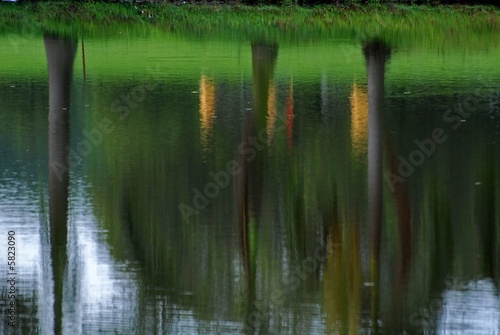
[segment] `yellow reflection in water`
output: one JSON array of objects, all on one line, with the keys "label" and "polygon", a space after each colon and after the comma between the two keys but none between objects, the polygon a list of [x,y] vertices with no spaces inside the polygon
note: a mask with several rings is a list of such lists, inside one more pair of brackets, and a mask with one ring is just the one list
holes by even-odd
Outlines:
[{"label": "yellow reflection in water", "polygon": [[351,109],[351,140],[355,156],[360,157],[366,156],[367,152],[367,142],[368,120],[368,99],[367,88],[358,86],[356,83],[353,83],[352,90],[350,97]]},{"label": "yellow reflection in water", "polygon": [[358,223],[351,220],[343,225],[339,223],[334,225],[330,231],[328,257],[325,268],[324,277],[324,308],[326,313],[327,333],[332,334],[358,334],[360,321],[361,299],[361,267],[359,247],[359,228]]},{"label": "yellow reflection in water", "polygon": [[215,86],[212,78],[205,76],[207,75],[202,74],[200,81],[199,95],[200,99],[199,106],[200,118],[201,140],[202,147],[207,150],[210,139],[212,131],[214,117],[215,115]]},{"label": "yellow reflection in water", "polygon": [[267,120],[267,127],[268,145],[270,145],[273,141],[275,133],[276,113],[276,96],[275,85],[274,81],[271,81],[269,87],[268,94],[267,109],[268,113]]}]

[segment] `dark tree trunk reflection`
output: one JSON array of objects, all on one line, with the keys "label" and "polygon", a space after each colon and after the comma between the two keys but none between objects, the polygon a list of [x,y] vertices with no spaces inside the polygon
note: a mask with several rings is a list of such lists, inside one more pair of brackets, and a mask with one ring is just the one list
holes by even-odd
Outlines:
[{"label": "dark tree trunk reflection", "polygon": [[390,51],[388,46],[382,41],[375,40],[366,43],[363,48],[367,68],[369,121],[368,124],[368,181],[367,185],[368,197],[368,219],[370,239],[370,255],[371,279],[374,284],[372,292],[372,321],[375,328],[377,326],[379,297],[378,298],[379,284],[379,266],[380,246],[382,223],[383,189],[383,154],[382,150],[383,146],[383,118],[382,114],[384,94],[384,80],[385,64],[389,57]]},{"label": "dark tree trunk reflection", "polygon": [[67,265],[67,223],[68,201],[69,172],[68,163],[68,149],[70,141],[69,131],[70,127],[69,117],[70,88],[72,77],[73,63],[78,42],[66,38],[45,34],[44,39],[48,65],[49,81],[49,211],[51,252],[54,286],[54,306],[55,334],[62,334],[63,301],[63,281]]},{"label": "dark tree trunk reflection", "polygon": [[248,316],[248,323],[253,329],[261,324],[261,312],[253,307],[255,300],[255,258],[258,227],[257,223],[260,211],[263,185],[263,175],[264,151],[267,142],[266,135],[266,123],[268,111],[268,100],[270,84],[273,76],[278,50],[278,45],[273,43],[255,42],[252,45],[252,67],[253,81],[252,85],[253,97],[252,111],[245,114],[242,144],[238,148],[238,165],[241,169],[235,184],[236,189],[238,218],[240,230],[241,251],[246,273],[247,285],[247,297],[249,305]]}]

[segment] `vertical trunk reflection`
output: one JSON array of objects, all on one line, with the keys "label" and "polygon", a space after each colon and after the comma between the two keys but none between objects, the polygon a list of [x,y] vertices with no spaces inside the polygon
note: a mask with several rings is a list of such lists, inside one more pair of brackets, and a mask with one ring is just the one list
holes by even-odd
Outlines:
[{"label": "vertical trunk reflection", "polygon": [[382,224],[383,194],[383,168],[382,164],[383,128],[383,118],[382,113],[384,94],[384,78],[385,64],[389,56],[390,51],[387,45],[383,42],[375,40],[366,43],[363,48],[367,70],[368,92],[368,111],[369,115],[368,128],[368,181],[367,185],[368,197],[368,221],[370,238],[370,269],[371,281],[373,282],[371,303],[372,319],[373,327],[377,333],[377,329],[379,314],[379,287],[380,245]]},{"label": "vertical trunk reflection", "polygon": [[77,45],[76,41],[63,37],[46,34],[44,40],[47,58],[49,78],[49,210],[51,254],[54,288],[54,329],[56,334],[62,334],[63,302],[63,286],[65,274],[67,267],[67,227],[69,172],[68,151],[70,140],[69,108],[70,96],[70,88],[72,77],[73,63]]}]

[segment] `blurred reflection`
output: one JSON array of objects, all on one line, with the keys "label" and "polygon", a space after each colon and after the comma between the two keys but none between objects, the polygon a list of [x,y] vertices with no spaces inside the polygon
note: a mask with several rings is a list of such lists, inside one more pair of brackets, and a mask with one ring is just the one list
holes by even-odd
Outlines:
[{"label": "blurred reflection", "polygon": [[[263,152],[266,143],[261,140],[265,137],[266,125],[268,118],[268,102],[270,98],[270,93],[275,94],[271,88],[274,69],[277,57],[277,52],[278,48],[277,44],[261,43],[252,43],[252,63],[253,83],[252,87],[253,95],[253,110],[245,116],[243,136],[242,143],[239,149],[239,166],[243,168],[243,173],[239,174],[238,187],[238,194],[244,196],[245,204],[240,204],[239,208],[245,211],[237,211],[246,217],[250,212],[255,217],[259,215],[260,203],[262,187],[262,173],[264,159]],[[247,221],[248,220],[244,219],[239,222]]]},{"label": "blurred reflection", "polygon": [[361,308],[361,268],[359,232],[359,223],[357,219],[350,217],[343,219],[340,217],[337,209],[338,204],[334,204],[335,211],[329,237],[328,259],[325,266],[324,279],[324,302],[326,313],[327,333],[332,334],[359,334]]},{"label": "blurred reflection", "polygon": [[54,285],[54,304],[55,334],[62,334],[63,300],[63,285],[67,269],[67,227],[69,172],[68,161],[70,138],[69,134],[70,126],[69,121],[70,87],[72,79],[73,65],[77,45],[76,41],[70,38],[46,34],[44,40],[48,66],[49,84],[49,208],[51,254]]},{"label": "blurred reflection", "polygon": [[372,320],[373,326],[377,329],[379,314],[379,287],[380,247],[382,223],[383,195],[383,188],[382,184],[383,180],[382,152],[383,136],[383,119],[382,112],[384,96],[384,80],[385,64],[389,57],[390,53],[389,47],[382,41],[374,40],[366,43],[363,47],[367,70],[368,94],[368,112],[369,116],[368,129],[368,179],[367,183],[368,201],[368,219],[370,246],[370,272],[372,284],[372,297],[371,302]]},{"label": "blurred reflection", "polygon": [[275,135],[276,119],[277,116],[276,111],[276,90],[275,83],[272,79],[269,86],[268,101],[267,107],[268,111],[267,122],[266,126],[267,130],[267,144],[271,147],[274,140]]},{"label": "blurred reflection", "polygon": [[[442,303],[441,310],[431,311],[436,314],[437,322],[436,333],[446,333],[448,329],[475,329],[469,333],[486,334],[497,334],[500,329],[500,298],[497,293],[498,290],[489,278],[484,280],[472,281],[463,285],[463,287],[447,290],[442,293]],[[478,302],[482,305],[478,308]]]},{"label": "blurred reflection", "polygon": [[[74,43],[49,36],[45,37],[50,80],[49,145],[50,239],[53,248],[44,248],[43,266],[51,255],[53,268],[42,273],[54,279],[54,292],[37,281],[37,266],[27,269],[25,290],[43,290],[34,304],[40,311],[29,325],[43,322],[60,333],[64,310],[64,328],[79,333],[170,333],[237,334],[242,333],[365,334],[411,334],[476,330],[494,333],[498,327],[499,219],[500,161],[495,134],[498,123],[482,111],[495,112],[494,107],[478,108],[484,119],[472,116],[455,134],[447,128],[449,138],[404,182],[395,183],[391,193],[381,173],[399,174],[400,157],[418,149],[413,141],[429,138],[434,127],[449,127],[438,112],[453,106],[457,97],[425,90],[413,95],[393,94],[384,100],[384,65],[388,57],[383,43],[373,42],[364,45],[369,86],[351,79],[362,63],[346,64],[346,70],[329,83],[326,68],[320,84],[317,71],[300,69],[294,77],[283,61],[283,77],[275,74],[278,47],[270,42],[252,44],[253,77],[235,81],[236,73],[217,73],[225,82],[216,91],[214,77],[188,71],[177,80],[165,82],[133,110],[128,120],[119,120],[109,106],[149,80],[124,67],[122,74],[102,72],[100,80],[87,83],[91,108],[85,108],[78,95],[72,99],[72,137],[108,118],[117,130],[108,133],[72,174],[70,193],[76,195],[69,211],[67,152],[69,141],[68,99]],[[8,143],[2,170],[13,182],[2,179],[0,196],[24,204],[2,212],[2,223],[15,218],[22,226],[45,209],[37,206],[34,184],[45,184],[46,164],[32,180],[4,172],[47,156],[47,143],[38,144],[40,136],[46,139],[45,117],[40,121],[38,111],[46,109],[46,83],[35,77],[27,90],[38,104],[20,106],[35,113],[4,113],[3,132],[15,145]],[[391,92],[400,92],[412,82],[400,83],[399,63],[392,66]],[[207,149],[216,140],[218,149],[205,160],[194,154],[201,146]],[[448,93],[467,89],[447,77],[442,84]],[[193,208],[187,223],[178,208],[180,201]],[[12,108],[15,99],[2,93],[3,112]],[[117,46],[108,40],[92,47],[92,52]],[[242,116],[230,111],[239,103],[251,110]],[[436,85],[443,79],[431,73],[424,86]],[[469,288],[452,287],[444,281],[457,278]],[[36,237],[40,229],[34,223],[25,239]],[[193,81],[199,84],[199,98],[190,93]],[[223,111],[228,111],[217,127],[213,117]],[[230,174],[228,164],[236,162],[241,172]],[[153,112],[168,102],[169,113]],[[289,50],[278,50],[286,61]],[[294,118],[295,108],[300,108],[301,118]],[[26,320],[32,311],[19,311]],[[253,87],[253,106],[247,104]],[[292,136],[300,128],[300,136]]]},{"label": "blurred reflection", "polygon": [[350,132],[354,155],[358,158],[366,157],[367,151],[368,123],[368,98],[367,89],[358,85],[355,81],[352,86],[350,98],[351,120],[351,128]]},{"label": "blurred reflection", "polygon": [[[405,284],[407,274],[409,270],[411,255],[412,245],[414,242],[415,237],[412,238],[411,231],[411,201],[408,187],[408,183],[395,183],[391,193],[395,208],[398,227],[399,239],[399,249],[400,251],[398,259],[397,280],[397,288],[398,292],[402,289]],[[392,142],[390,138],[388,138],[386,144],[387,151],[388,171],[394,175],[398,175],[398,164]]]},{"label": "blurred reflection", "polygon": [[201,141],[202,147],[206,150],[208,150],[210,140],[212,133],[213,122],[215,117],[215,85],[213,79],[209,77],[204,74],[203,73],[200,80],[199,91],[200,100],[199,103],[200,122],[201,136]]},{"label": "blurred reflection", "polygon": [[286,134],[287,144],[288,150],[290,150],[292,146],[293,132],[293,125],[294,111],[293,88],[293,81],[291,78],[287,97],[286,100]]},{"label": "blurred reflection", "polygon": [[277,43],[257,42],[253,42],[251,46],[252,52],[252,75],[253,81],[252,85],[253,99],[253,104],[252,121],[257,130],[264,129],[266,121],[268,101],[269,97],[271,82],[273,75],[277,57],[278,47]]},{"label": "blurred reflection", "polygon": [[242,170],[236,177],[237,212],[240,229],[240,236],[242,255],[246,277],[248,310],[249,320],[255,307],[251,304],[255,301],[255,274],[258,233],[258,220],[260,213],[262,199],[264,164],[265,155],[263,154],[266,144],[266,124],[268,120],[268,108],[270,95],[275,93],[270,89],[277,57],[278,45],[274,43],[252,42],[253,108],[245,117],[242,143],[239,148],[238,163]]}]

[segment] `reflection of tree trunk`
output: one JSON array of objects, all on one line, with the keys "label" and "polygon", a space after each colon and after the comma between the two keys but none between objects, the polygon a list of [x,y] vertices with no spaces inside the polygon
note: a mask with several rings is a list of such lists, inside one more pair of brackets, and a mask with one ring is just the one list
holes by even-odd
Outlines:
[{"label": "reflection of tree trunk", "polygon": [[273,43],[252,43],[252,66],[253,84],[252,88],[253,92],[253,118],[256,123],[257,130],[260,130],[264,128],[266,122],[268,98],[270,83],[272,79],[278,52],[278,45]]},{"label": "reflection of tree trunk", "polygon": [[[404,306],[405,299],[404,294],[407,284],[409,267],[411,263],[412,241],[411,222],[412,215],[410,199],[408,187],[408,183],[398,183],[393,184],[393,189],[392,196],[396,207],[400,248],[399,249],[398,261],[396,275],[396,283],[394,291],[392,307],[393,311],[390,315],[397,316]],[[386,143],[387,159],[389,172],[393,175],[398,175],[396,155],[390,139],[388,139]],[[398,319],[391,321],[397,325]]]},{"label": "reflection of tree trunk", "polygon": [[383,135],[382,108],[384,93],[384,77],[385,63],[389,55],[389,49],[383,42],[377,41],[372,41],[365,44],[363,49],[366,61],[368,82],[368,107],[369,111],[368,134],[368,218],[370,237],[370,244],[371,262],[370,262],[372,282],[375,284],[372,293],[372,321],[376,328],[378,316],[379,265],[380,244],[382,223],[383,188],[382,185],[383,178],[382,173],[382,151]]},{"label": "reflection of tree trunk", "polygon": [[76,50],[76,42],[63,38],[46,35],[44,39],[48,65],[49,79],[49,206],[51,254],[53,273],[55,299],[54,304],[55,334],[62,334],[62,315],[63,281],[67,260],[66,248],[67,236],[67,219],[69,174],[68,167],[68,150],[70,138],[69,133],[69,109],[70,91],[73,63]]},{"label": "reflection of tree trunk", "polygon": [[[393,186],[394,188],[392,195],[396,205],[398,228],[400,239],[400,250],[397,279],[398,289],[399,291],[406,281],[406,276],[409,267],[411,256],[411,247],[412,243],[411,234],[411,210],[409,194],[407,183],[398,183]],[[398,175],[396,156],[392,144],[389,140],[387,143],[387,153],[389,170],[392,175]]]},{"label": "reflection of tree trunk", "polygon": [[[255,300],[255,261],[257,228],[256,224],[260,209],[260,200],[262,196],[263,172],[263,151],[267,141],[260,140],[266,135],[266,124],[268,113],[268,104],[269,90],[276,61],[278,48],[277,44],[257,43],[252,43],[253,102],[253,110],[245,116],[242,145],[239,149],[238,166],[243,170],[238,174],[235,185],[237,198],[237,213],[240,230],[240,236],[242,251],[242,256],[246,273],[247,283],[247,298],[250,306]],[[256,312],[251,305],[247,313]]]},{"label": "reflection of tree trunk", "polygon": [[[244,181],[245,185],[246,195],[248,202],[244,205],[245,211],[250,211],[254,216],[258,216],[260,212],[260,200],[262,196],[263,170],[263,160],[264,158],[263,151],[267,142],[262,140],[266,133],[266,126],[268,111],[268,105],[269,91],[276,61],[278,46],[275,44],[257,43],[252,43],[253,100],[253,112],[246,114],[243,137],[243,151],[240,150],[240,166],[242,166],[244,171],[241,175],[246,177]],[[247,224],[251,221],[247,219]]]}]

